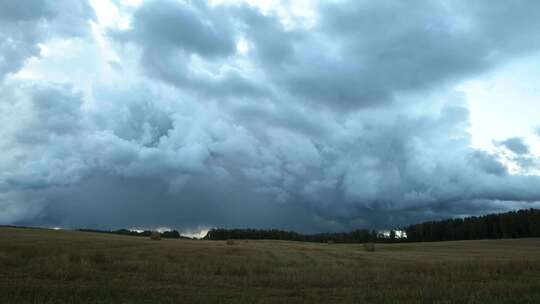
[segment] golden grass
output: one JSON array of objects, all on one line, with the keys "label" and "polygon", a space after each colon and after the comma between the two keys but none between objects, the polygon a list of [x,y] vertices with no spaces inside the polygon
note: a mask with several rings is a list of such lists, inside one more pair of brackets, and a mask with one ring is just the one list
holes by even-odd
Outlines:
[{"label": "golden grass", "polygon": [[400,244],[377,244],[376,252],[366,252],[362,244],[322,244],[276,241],[237,240],[234,246],[228,246],[226,241],[200,241],[165,239],[158,242],[145,238],[66,231],[0,228],[0,303],[540,303],[540,239],[529,239]]}]

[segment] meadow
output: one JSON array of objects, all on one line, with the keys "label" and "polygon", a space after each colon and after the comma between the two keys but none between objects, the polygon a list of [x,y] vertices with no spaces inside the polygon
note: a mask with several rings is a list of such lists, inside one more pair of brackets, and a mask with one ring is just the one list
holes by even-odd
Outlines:
[{"label": "meadow", "polygon": [[276,241],[235,240],[233,244],[222,241],[164,239],[158,242],[147,238],[69,231],[59,231],[36,229],[0,228],[0,303],[212,303],[540,303],[540,239],[515,239],[396,244],[375,244],[375,252],[367,252],[362,244],[330,244]]}]

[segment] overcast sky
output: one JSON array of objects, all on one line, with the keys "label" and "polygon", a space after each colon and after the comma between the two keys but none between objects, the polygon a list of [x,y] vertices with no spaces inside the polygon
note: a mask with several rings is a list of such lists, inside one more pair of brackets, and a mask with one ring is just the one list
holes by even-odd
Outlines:
[{"label": "overcast sky", "polygon": [[0,224],[15,224],[90,228],[169,227],[189,232],[212,227],[241,227],[293,229],[304,232],[352,230],[358,228],[390,228],[426,220],[473,215],[540,206],[540,1],[253,1],[107,0],[0,0]]}]

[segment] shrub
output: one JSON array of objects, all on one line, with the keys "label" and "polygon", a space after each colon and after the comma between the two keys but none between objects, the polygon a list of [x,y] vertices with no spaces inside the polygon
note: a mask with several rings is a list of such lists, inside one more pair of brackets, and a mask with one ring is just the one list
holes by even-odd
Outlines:
[{"label": "shrub", "polygon": [[370,252],[374,252],[375,250],[375,244],[373,243],[363,243],[365,251]]}]

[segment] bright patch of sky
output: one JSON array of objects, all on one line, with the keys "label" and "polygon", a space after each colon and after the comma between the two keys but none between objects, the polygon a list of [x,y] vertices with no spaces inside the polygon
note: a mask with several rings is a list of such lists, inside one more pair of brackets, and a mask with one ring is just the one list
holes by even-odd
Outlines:
[{"label": "bright patch of sky", "polygon": [[540,141],[535,131],[540,125],[540,54],[536,53],[513,61],[494,71],[469,80],[458,86],[458,90],[463,91],[466,95],[471,116],[471,131],[473,147],[488,149],[493,149],[493,141],[499,141],[512,136],[525,137],[533,152],[538,155],[540,154]]}]

